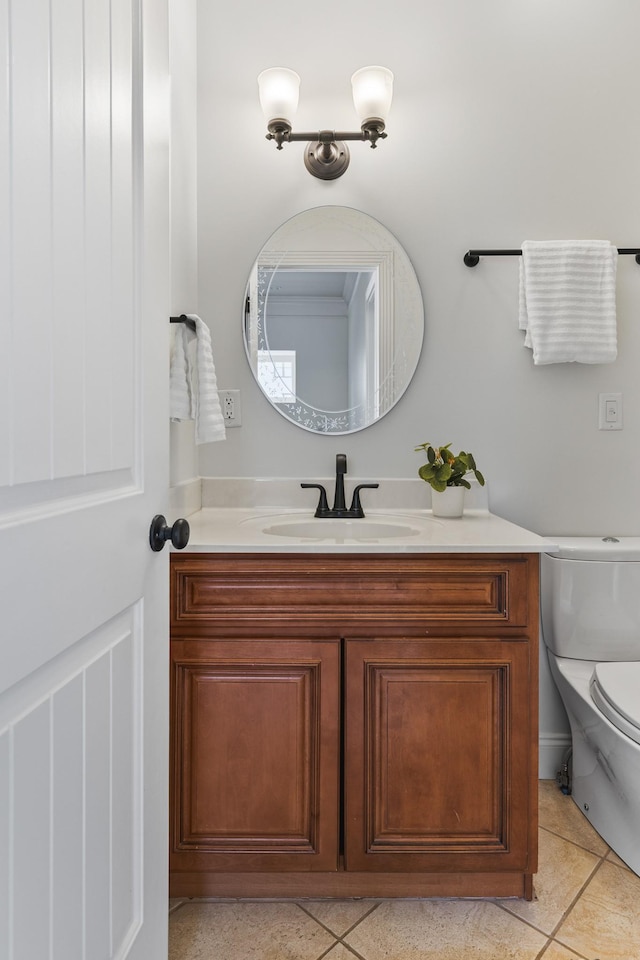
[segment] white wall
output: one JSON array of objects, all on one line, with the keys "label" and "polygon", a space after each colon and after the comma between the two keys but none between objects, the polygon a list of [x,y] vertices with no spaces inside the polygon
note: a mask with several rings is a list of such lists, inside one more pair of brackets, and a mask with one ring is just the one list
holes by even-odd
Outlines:
[{"label": "white wall", "polygon": [[[640,166],[640,127],[635,100],[640,5],[632,0],[484,0],[398,0],[388,18],[367,0],[327,0],[319,11],[301,16],[299,0],[273,0],[267,16],[259,5],[200,3],[198,31],[200,72],[199,167],[200,309],[212,326],[220,386],[243,388],[243,427],[201,452],[201,473],[209,475],[328,473],[336,449],[349,453],[353,473],[413,476],[417,467],[416,442],[443,440],[471,448],[490,483],[492,509],[538,531],[639,533],[638,490],[640,387],[636,373],[640,351],[640,270],[632,258],[621,258],[619,269],[620,357],[609,366],[561,365],[535,368],[517,327],[517,260],[485,260],[473,271],[461,264],[467,247],[517,247],[526,238],[605,237],[623,246],[640,245],[637,172]],[[380,220],[400,239],[414,262],[427,309],[424,354],[412,386],[399,405],[379,425],[341,440],[317,437],[295,428],[270,409],[254,384],[244,357],[240,323],[243,295],[250,266],[262,243],[283,220],[307,207],[330,202],[359,208]],[[264,137],[264,124],[257,97],[256,74],[265,66],[283,63],[302,74],[298,128],[356,127],[348,80],[353,69],[370,62],[386,63],[395,72],[395,94],[387,140],[374,151],[354,143],[351,166],[341,180],[321,183],[304,170],[301,144],[288,144],[280,153]],[[608,434],[597,430],[597,398],[600,391],[624,392],[625,431]]]},{"label": "white wall", "polygon": [[[636,98],[640,5],[634,0],[399,0],[388,11],[365,0],[331,0],[302,14],[299,0],[272,0],[268,7],[199,3],[199,305],[212,330],[219,386],[242,389],[243,426],[200,452],[200,473],[207,476],[318,476],[330,474],[336,451],[347,453],[351,475],[414,477],[419,461],[412,448],[426,439],[471,449],[489,482],[492,511],[541,533],[640,534],[640,377],[640,269],[632,257],[620,258],[618,274],[619,360],[607,366],[565,365],[534,367],[517,325],[518,261],[512,258],[484,260],[472,271],[461,262],[468,247],[519,247],[523,239],[606,238],[621,246],[640,246],[638,203],[640,128]],[[245,359],[241,333],[242,300],[250,267],[263,242],[288,216],[320,204],[342,204],[360,209],[381,221],[407,248],[422,287],[426,314],[425,346],[417,374],[400,404],[377,425],[345,438],[317,437],[290,424],[271,409],[255,385]],[[350,73],[369,62],[388,65],[396,76],[388,139],[375,150],[353,143],[349,171],[336,182],[320,182],[305,172],[301,144],[288,144],[280,153],[265,139],[255,77],[272,64],[290,66],[303,77],[297,129],[357,128],[350,92]],[[625,425],[623,432],[597,431],[598,392],[623,392]],[[544,669],[541,727],[553,736],[567,728]]]}]

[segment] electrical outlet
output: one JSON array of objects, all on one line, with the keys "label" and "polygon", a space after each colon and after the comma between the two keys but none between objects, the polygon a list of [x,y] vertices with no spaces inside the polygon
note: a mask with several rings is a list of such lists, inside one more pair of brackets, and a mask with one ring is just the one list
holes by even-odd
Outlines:
[{"label": "electrical outlet", "polygon": [[222,390],[218,393],[223,416],[226,428],[237,427],[241,426],[241,411],[240,390]]}]

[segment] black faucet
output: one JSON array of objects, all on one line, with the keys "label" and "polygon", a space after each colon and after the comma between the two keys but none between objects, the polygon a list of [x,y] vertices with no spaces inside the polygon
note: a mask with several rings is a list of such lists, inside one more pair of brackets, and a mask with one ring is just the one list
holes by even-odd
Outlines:
[{"label": "black faucet", "polygon": [[360,500],[360,490],[364,488],[378,488],[379,483],[360,484],[355,487],[350,508],[346,509],[344,486],[344,476],[347,472],[347,459],[345,454],[336,454],[336,476],[333,508],[329,509],[326,491],[323,485],[315,483],[301,483],[301,488],[314,488],[320,490],[319,501],[314,516],[318,518],[334,518],[343,519],[364,518],[365,515]]}]

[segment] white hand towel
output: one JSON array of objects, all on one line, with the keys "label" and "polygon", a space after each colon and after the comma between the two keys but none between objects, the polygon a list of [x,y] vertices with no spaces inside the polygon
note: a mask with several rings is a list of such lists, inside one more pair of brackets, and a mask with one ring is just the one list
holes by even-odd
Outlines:
[{"label": "white hand towel", "polygon": [[525,241],[522,245],[519,298],[519,327],[525,331],[525,346],[532,349],[534,365],[564,362],[609,363],[616,359],[617,349],[615,287],[618,251],[609,241]]},{"label": "white hand towel", "polygon": [[212,352],[211,338],[208,325],[197,315],[187,315],[196,323],[196,362],[193,395],[195,399],[196,445],[226,439],[226,431],[218,394],[217,381]]},{"label": "white hand towel", "polygon": [[[174,336],[170,372],[170,417],[175,420],[195,419],[195,441],[197,445],[226,439],[225,426],[219,400],[216,375],[212,352],[210,332],[207,324],[198,315],[186,315],[195,322],[195,333],[184,324],[180,324]],[[195,359],[193,344],[195,340]]]},{"label": "white hand towel", "polygon": [[187,359],[188,346],[186,325],[181,322],[174,331],[171,344],[170,381],[170,418],[179,421],[193,419],[194,415],[192,403],[189,367]]}]

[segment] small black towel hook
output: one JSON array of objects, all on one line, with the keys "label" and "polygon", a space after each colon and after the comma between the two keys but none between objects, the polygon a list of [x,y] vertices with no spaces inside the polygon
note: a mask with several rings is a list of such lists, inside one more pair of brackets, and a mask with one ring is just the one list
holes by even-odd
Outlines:
[{"label": "small black towel hook", "polygon": [[170,317],[170,323],[182,323],[189,327],[192,331],[196,331],[196,322],[184,314],[179,315],[181,316],[175,317]]}]

